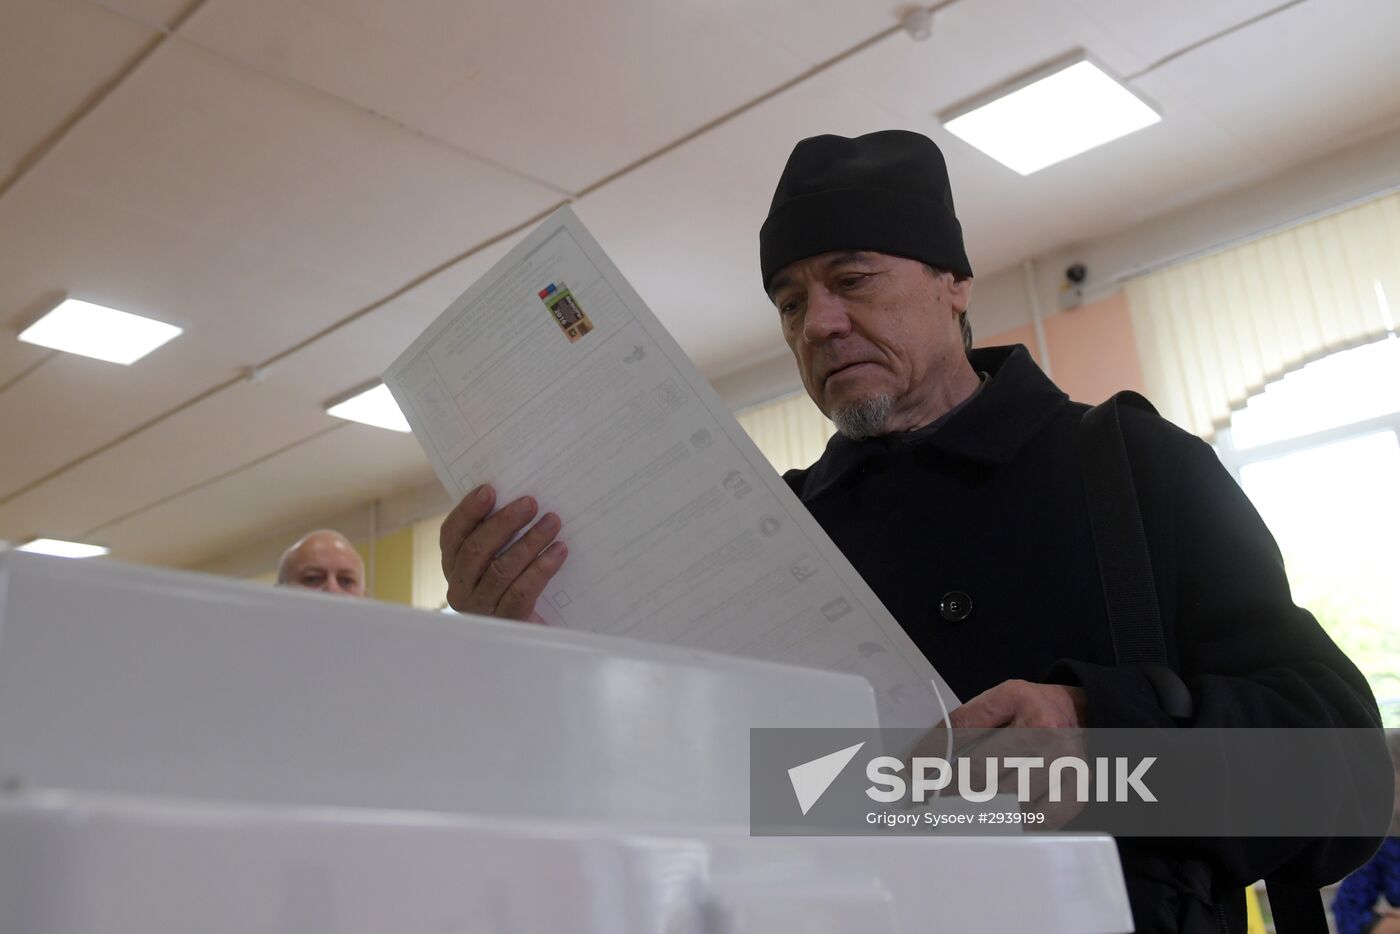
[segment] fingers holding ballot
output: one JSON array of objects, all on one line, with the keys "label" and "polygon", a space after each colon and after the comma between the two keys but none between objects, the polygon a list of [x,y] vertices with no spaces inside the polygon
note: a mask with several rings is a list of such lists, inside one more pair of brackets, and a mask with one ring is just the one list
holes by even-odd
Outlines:
[{"label": "fingers holding ballot", "polygon": [[[913,751],[914,756],[947,756],[954,769],[950,788],[964,780],[969,788],[984,789],[992,785],[1004,792],[1015,792],[1023,810],[1043,815],[1037,823],[1041,829],[1060,829],[1082,810],[1085,803],[1073,795],[1051,794],[1047,765],[1061,759],[1085,759],[1084,730],[1087,718],[1087,698],[1082,688],[1009,680],[988,689],[951,712],[948,719],[923,736]],[[990,763],[998,763],[998,775],[990,776],[986,770]]]},{"label": "fingers holding ballot", "polygon": [[955,729],[990,729],[1002,727],[1044,728],[1084,727],[1087,717],[1087,697],[1082,688],[1049,684],[1040,684],[1019,680],[1008,680],[988,689],[951,712],[948,724]]},{"label": "fingers holding ballot", "polygon": [[496,509],[496,490],[485,484],[469,492],[448,515],[439,530],[443,570],[448,584],[448,603],[455,611],[537,623],[546,622],[534,608],[544,588],[561,567],[568,555],[567,545],[555,539],[561,530],[561,520],[554,512],[536,518],[540,508],[532,497],[522,497]]}]

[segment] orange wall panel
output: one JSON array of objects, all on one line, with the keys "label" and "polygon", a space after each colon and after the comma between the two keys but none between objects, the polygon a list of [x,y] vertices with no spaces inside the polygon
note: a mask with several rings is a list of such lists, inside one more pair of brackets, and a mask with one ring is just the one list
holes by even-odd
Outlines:
[{"label": "orange wall panel", "polygon": [[1033,326],[1029,324],[983,337],[976,332],[976,321],[973,317],[974,335],[974,347],[1022,344],[1026,346],[1035,360],[1039,364],[1040,360]]},{"label": "orange wall panel", "polygon": [[1052,369],[1056,382],[1074,399],[1092,404],[1100,402],[1119,390],[1129,389],[1145,393],[1139,358],[1126,299],[1121,291],[1108,298],[1051,316],[1044,321]]},{"label": "orange wall panel", "polygon": [[[1094,404],[1125,388],[1144,393],[1140,362],[1126,300],[1120,292],[1099,301],[1049,316],[1044,324],[1053,377],[1056,383],[1077,401]],[[1039,363],[1033,326],[1028,324],[975,341],[978,346],[1021,343],[1026,345]]]}]

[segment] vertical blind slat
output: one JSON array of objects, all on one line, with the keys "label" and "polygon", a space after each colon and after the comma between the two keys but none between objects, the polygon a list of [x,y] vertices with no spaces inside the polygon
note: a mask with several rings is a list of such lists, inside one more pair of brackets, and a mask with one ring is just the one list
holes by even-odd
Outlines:
[{"label": "vertical blind slat", "polygon": [[1148,391],[1165,416],[1208,440],[1252,394],[1306,362],[1381,336],[1388,330],[1376,284],[1388,298],[1393,320],[1400,295],[1400,192],[1214,254],[1127,281],[1125,289]]}]

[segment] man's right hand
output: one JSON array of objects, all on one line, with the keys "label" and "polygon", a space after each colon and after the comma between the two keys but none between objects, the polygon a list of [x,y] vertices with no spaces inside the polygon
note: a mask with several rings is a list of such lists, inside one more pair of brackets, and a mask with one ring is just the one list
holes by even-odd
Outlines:
[{"label": "man's right hand", "polygon": [[448,586],[448,604],[458,612],[543,623],[543,618],[534,609],[541,592],[567,558],[567,545],[555,540],[562,523],[554,513],[547,513],[508,548],[504,547],[537,515],[538,507],[532,497],[523,497],[495,511],[495,491],[486,484],[468,493],[444,520],[440,532],[441,561]]}]

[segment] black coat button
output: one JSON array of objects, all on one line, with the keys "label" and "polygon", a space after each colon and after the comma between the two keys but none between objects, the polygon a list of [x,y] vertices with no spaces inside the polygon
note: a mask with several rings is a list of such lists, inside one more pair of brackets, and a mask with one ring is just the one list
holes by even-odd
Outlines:
[{"label": "black coat button", "polygon": [[939,606],[940,615],[946,620],[952,622],[960,622],[964,620],[970,615],[972,606],[970,597],[963,591],[950,591],[943,596]]}]

